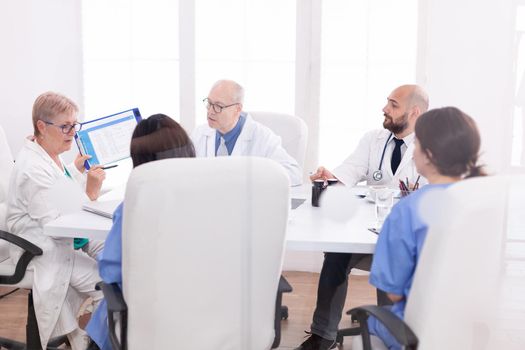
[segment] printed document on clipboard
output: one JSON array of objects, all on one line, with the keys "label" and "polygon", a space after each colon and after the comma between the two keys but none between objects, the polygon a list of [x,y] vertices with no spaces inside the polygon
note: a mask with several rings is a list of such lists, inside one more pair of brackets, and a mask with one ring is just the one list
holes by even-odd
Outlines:
[{"label": "printed document on clipboard", "polygon": [[75,140],[82,155],[91,155],[91,157],[85,164],[87,170],[94,165],[105,165],[130,157],[130,145],[132,134],[138,122],[142,119],[138,107],[112,115],[82,123],[82,129],[75,134]]}]

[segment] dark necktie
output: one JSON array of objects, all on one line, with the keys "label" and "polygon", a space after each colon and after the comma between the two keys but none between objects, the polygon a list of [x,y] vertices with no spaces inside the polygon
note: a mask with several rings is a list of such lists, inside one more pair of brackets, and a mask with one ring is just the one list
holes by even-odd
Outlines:
[{"label": "dark necktie", "polygon": [[405,142],[401,139],[393,138],[393,139],[395,143],[395,147],[392,154],[391,161],[391,165],[392,173],[395,174],[398,167],[401,161],[401,147],[404,143]]}]

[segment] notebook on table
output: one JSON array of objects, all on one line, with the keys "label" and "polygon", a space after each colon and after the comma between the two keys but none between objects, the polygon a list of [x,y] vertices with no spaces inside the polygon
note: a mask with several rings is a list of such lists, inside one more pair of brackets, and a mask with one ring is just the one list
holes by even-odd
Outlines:
[{"label": "notebook on table", "polygon": [[106,201],[92,201],[84,204],[82,207],[83,210],[99,215],[112,219],[114,212],[118,206],[123,200],[108,200]]}]

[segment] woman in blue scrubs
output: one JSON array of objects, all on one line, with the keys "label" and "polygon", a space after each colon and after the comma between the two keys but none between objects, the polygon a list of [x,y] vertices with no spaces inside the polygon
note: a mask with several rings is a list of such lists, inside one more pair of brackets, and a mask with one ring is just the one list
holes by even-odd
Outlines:
[{"label": "woman in blue scrubs", "polygon": [[[156,160],[171,158],[195,157],[194,147],[188,135],[180,125],[168,116],[161,114],[156,114],[140,122],[136,127],[132,136],[130,152],[134,167]],[[105,283],[118,283],[122,289],[122,223],[123,203],[120,203],[113,215],[113,225],[106,239],[104,248],[98,258],[99,272],[100,276]],[[106,350],[111,350],[108,326],[106,302],[103,300],[92,317],[86,329],[92,340],[89,350],[101,349]]]},{"label": "woman in blue scrubs", "polygon": [[[372,285],[386,293],[393,303],[392,310],[398,317],[403,318],[407,297],[410,291],[415,270],[428,229],[427,225],[422,221],[418,213],[418,205],[424,193],[434,188],[445,188],[465,178],[484,175],[483,168],[477,165],[480,146],[480,137],[476,124],[473,119],[455,107],[446,107],[428,111],[418,118],[415,128],[416,140],[415,138],[414,160],[418,173],[427,178],[430,184],[399,201],[392,209],[381,230],[376,246],[369,280]],[[385,327],[372,316],[368,322],[370,333],[380,337],[389,349],[402,349]]]}]

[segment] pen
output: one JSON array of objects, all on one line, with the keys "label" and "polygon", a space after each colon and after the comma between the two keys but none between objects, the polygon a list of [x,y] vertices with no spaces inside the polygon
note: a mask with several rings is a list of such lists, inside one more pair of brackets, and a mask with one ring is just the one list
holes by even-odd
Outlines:
[{"label": "pen", "polygon": [[418,175],[418,176],[415,183],[413,190],[417,190],[419,185],[419,183],[418,183],[420,179],[420,175]]},{"label": "pen", "polygon": [[374,228],[368,228],[368,230],[378,235],[380,232],[378,229]]},{"label": "pen", "polygon": [[113,164],[115,165],[106,166],[101,168],[101,169],[105,170],[117,167],[119,165],[117,164]]}]

